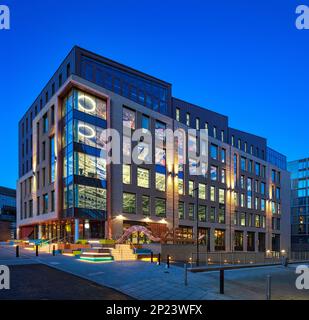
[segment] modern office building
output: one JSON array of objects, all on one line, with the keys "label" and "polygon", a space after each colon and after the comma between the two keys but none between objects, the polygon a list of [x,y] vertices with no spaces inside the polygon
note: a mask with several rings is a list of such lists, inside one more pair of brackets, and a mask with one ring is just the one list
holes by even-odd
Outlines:
[{"label": "modern office building", "polygon": [[0,241],[4,241],[12,239],[15,239],[16,235],[16,190],[11,189],[3,187],[0,187]]},{"label": "modern office building", "polygon": [[293,251],[309,251],[309,158],[288,162],[288,169],[291,174],[291,246]]},{"label": "modern office building", "polygon": [[[18,234],[20,238],[33,237],[75,241],[82,238],[110,238],[117,239],[131,226],[143,226],[160,238],[172,231],[174,241],[185,243],[196,237],[197,231],[210,251],[277,251],[290,249],[290,199],[289,174],[286,169],[286,157],[268,147],[266,139],[229,127],[228,117],[173,97],[171,84],[75,46],[19,122]],[[184,133],[183,138],[177,138],[175,149],[186,150],[186,154],[195,149],[195,138],[200,135],[200,129],[206,129],[209,135],[206,144],[201,140],[200,153],[207,153],[206,173],[198,176],[191,173],[188,163],[196,167],[198,160],[192,154],[185,164],[181,164],[180,157],[168,152],[163,129],[179,130]],[[121,149],[120,164],[110,163],[106,159],[111,156],[107,146],[110,141],[104,134],[109,127],[120,133],[119,145]],[[150,131],[156,138],[133,141],[129,137],[140,128]],[[145,234],[137,231],[131,235],[131,241],[138,244],[147,241]],[[130,153],[138,145],[140,164],[129,163]],[[197,134],[188,134],[188,128],[197,128]],[[195,191],[198,187],[198,198]]]}]

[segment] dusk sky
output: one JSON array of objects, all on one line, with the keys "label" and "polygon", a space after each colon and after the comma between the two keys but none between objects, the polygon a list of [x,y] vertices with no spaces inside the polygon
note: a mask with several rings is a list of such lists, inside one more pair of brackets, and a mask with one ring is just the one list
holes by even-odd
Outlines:
[{"label": "dusk sky", "polygon": [[11,30],[0,30],[0,79],[1,131],[0,185],[15,188],[18,175],[18,122],[73,46],[77,45],[172,83],[174,96],[229,116],[229,126],[267,138],[269,146],[286,155],[289,161],[309,156],[308,124],[309,108],[309,30],[298,30],[295,26],[295,10],[298,4],[309,4],[309,0],[296,1],[292,0],[244,1],[239,0],[161,1],[142,0],[126,1],[98,1],[48,0],[40,1],[4,0],[0,3],[8,5],[11,11]]}]

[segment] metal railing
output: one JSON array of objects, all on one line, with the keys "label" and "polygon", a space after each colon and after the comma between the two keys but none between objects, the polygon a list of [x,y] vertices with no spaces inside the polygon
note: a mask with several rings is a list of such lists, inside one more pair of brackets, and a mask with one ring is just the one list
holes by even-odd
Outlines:
[{"label": "metal railing", "polygon": [[[260,264],[272,264],[281,262],[283,256],[271,253],[267,254],[255,252],[203,252],[199,252],[199,266],[212,266],[219,265],[217,266],[232,265]],[[197,257],[197,253],[194,252],[191,254],[191,258],[189,262],[192,266],[196,266]]]}]

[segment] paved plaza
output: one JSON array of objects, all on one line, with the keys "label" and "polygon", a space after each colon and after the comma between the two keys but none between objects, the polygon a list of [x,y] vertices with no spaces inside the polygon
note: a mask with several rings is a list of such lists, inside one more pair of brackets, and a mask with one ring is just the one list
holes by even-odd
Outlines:
[{"label": "paved plaza", "polygon": [[[15,258],[15,248],[1,246],[0,251],[0,265],[25,265],[42,264],[90,281],[100,285],[114,289],[136,299],[183,300],[205,300],[236,299],[261,300],[265,299],[267,274],[272,276],[272,299],[309,299],[309,290],[297,290],[295,286],[296,275],[295,273],[296,263],[286,268],[282,266],[273,266],[225,271],[225,295],[219,294],[219,271],[196,273],[188,272],[188,286],[184,285],[184,268],[173,266],[167,269],[165,264],[158,265],[140,261],[124,262],[94,263],[84,262],[72,257],[40,253],[40,257],[35,257],[35,252],[22,250],[20,258]],[[75,294],[72,293],[72,300]]]}]

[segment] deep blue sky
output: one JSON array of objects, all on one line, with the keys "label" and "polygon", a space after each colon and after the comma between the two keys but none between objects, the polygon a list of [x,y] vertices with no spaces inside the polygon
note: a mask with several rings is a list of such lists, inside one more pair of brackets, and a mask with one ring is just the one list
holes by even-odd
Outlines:
[{"label": "deep blue sky", "polygon": [[173,95],[229,116],[230,126],[266,137],[271,147],[287,155],[289,160],[309,156],[308,121],[309,92],[308,88],[309,70],[309,30],[300,31],[295,28],[295,9],[298,4],[309,4],[309,0],[249,0],[214,0],[166,1],[154,0],[101,1],[46,0],[42,1],[2,0],[1,4],[9,4],[11,11],[11,31],[0,31],[0,87],[1,125],[0,185],[14,187],[17,179],[17,124],[23,113],[30,105],[72,47],[76,44],[165,80],[173,84]]}]

